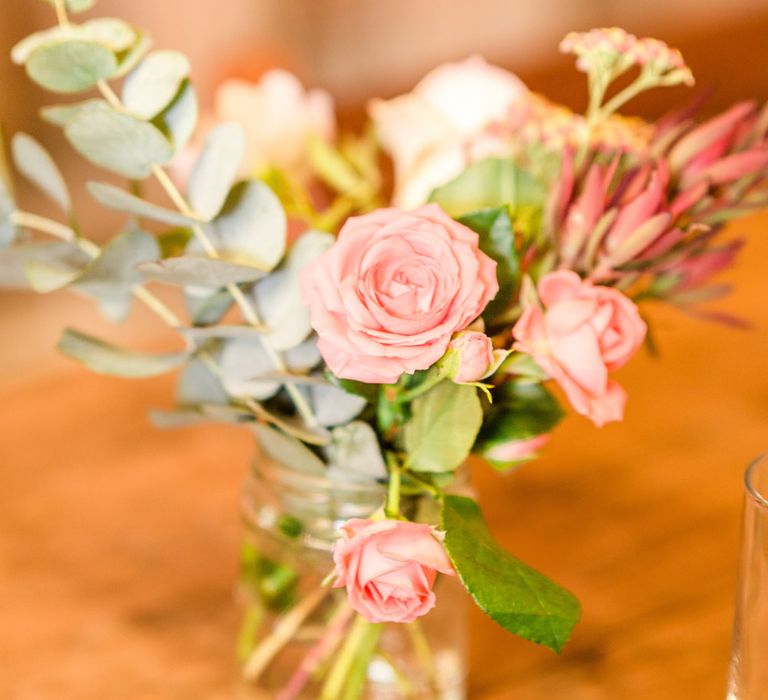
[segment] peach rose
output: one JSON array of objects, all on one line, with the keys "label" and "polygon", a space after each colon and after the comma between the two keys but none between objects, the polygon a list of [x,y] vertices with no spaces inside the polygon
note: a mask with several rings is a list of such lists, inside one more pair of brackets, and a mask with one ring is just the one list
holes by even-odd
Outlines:
[{"label": "peach rose", "polygon": [[373,383],[395,383],[401,374],[429,368],[443,356],[454,332],[464,329],[479,316],[497,292],[496,263],[479,249],[478,234],[450,218],[438,205],[431,204],[410,212],[387,207],[346,221],[334,246],[301,271],[302,296],[310,311],[311,322],[319,337],[318,348],[331,371],[338,377]]},{"label": "peach rose", "polygon": [[530,354],[548,375],[560,384],[577,413],[588,416],[598,427],[610,421],[622,420],[627,393],[608,374],[624,365],[634,354],[642,343],[647,330],[635,304],[618,290],[585,282],[573,271],[561,270],[546,274],[538,283],[538,292],[543,308],[534,304],[527,305],[513,329],[516,350]]},{"label": "peach rose", "polygon": [[370,622],[410,622],[428,612],[435,606],[436,598],[432,589],[438,572],[454,575],[453,568],[439,539],[441,535],[428,525],[396,520],[375,521],[351,518],[341,529],[344,537],[336,542],[333,553],[337,577],[333,587],[346,587],[350,606]]},{"label": "peach rose", "polygon": [[439,66],[422,79],[412,92],[389,100],[373,100],[368,108],[383,147],[394,159],[396,186],[393,201],[398,207],[411,208],[426,202],[432,190],[459,175],[470,163],[479,158],[506,154],[509,150],[508,141],[494,134],[494,127],[507,122],[516,108],[526,102],[528,89],[514,74],[489,64],[478,55],[462,61]]},{"label": "peach rose", "polygon": [[458,354],[457,369],[451,379],[458,383],[470,383],[480,381],[486,374],[488,370],[494,363],[495,359],[491,339],[482,332],[474,331],[466,331],[458,334],[452,339],[449,345],[449,352],[453,351]]}]

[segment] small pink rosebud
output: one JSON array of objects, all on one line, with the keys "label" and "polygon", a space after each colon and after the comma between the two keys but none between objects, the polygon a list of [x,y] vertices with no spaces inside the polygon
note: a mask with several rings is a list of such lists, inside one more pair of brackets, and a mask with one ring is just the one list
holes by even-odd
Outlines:
[{"label": "small pink rosebud", "polygon": [[370,623],[397,622],[408,623],[430,611],[435,606],[436,596],[432,589],[438,572],[450,575],[455,573],[441,541],[442,534],[425,524],[389,519],[376,521],[352,518],[341,527],[343,537],[335,543],[333,553],[336,577],[334,588],[346,587],[350,606]]},{"label": "small pink rosebud", "polygon": [[468,383],[477,382],[486,376],[488,369],[494,364],[493,346],[490,338],[483,333],[474,331],[466,331],[457,334],[450,342],[448,351],[456,354],[458,360],[456,369],[451,379],[458,383]]},{"label": "small pink rosebud", "polygon": [[541,434],[530,438],[511,440],[494,444],[484,450],[483,455],[489,461],[502,464],[512,464],[531,460],[536,457],[540,449],[544,447],[550,438],[549,434]]}]

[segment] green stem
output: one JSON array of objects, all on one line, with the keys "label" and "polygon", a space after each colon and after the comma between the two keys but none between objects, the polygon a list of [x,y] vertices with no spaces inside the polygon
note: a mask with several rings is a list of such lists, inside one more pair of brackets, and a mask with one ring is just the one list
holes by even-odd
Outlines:
[{"label": "green stem", "polygon": [[386,506],[386,514],[390,517],[396,518],[400,516],[400,500],[401,472],[399,463],[396,456],[389,451],[386,456],[389,469],[389,477]]},{"label": "green stem", "polygon": [[396,403],[400,404],[409,402],[431,390],[445,378],[441,372],[437,372],[426,378],[422,383],[409,391],[399,393],[395,399]]},{"label": "green stem", "polygon": [[371,628],[377,627],[360,616],[355,619],[351,630],[341,649],[338,653],[322,688],[319,700],[339,700],[344,689],[344,685],[355,659]]},{"label": "green stem", "polygon": [[437,681],[437,676],[434,662],[434,658],[425,634],[418,620],[405,625],[410,637],[417,658],[420,666],[423,670],[429,687],[436,698],[439,689]]}]

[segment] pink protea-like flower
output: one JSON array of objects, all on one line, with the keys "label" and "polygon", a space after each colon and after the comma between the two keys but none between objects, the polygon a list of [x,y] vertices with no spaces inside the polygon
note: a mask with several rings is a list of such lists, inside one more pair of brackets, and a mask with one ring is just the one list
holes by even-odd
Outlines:
[{"label": "pink protea-like flower", "polygon": [[436,605],[436,596],[432,589],[438,573],[453,575],[454,570],[441,542],[442,534],[427,525],[397,520],[376,520],[351,519],[341,527],[343,537],[336,542],[333,553],[336,577],[334,587],[346,587],[350,606],[367,620],[374,623],[385,622],[408,623],[429,612]]},{"label": "pink protea-like flower", "polygon": [[479,249],[479,238],[475,232],[450,218],[437,204],[430,204],[409,212],[388,208],[348,219],[333,246],[301,271],[302,296],[310,310],[311,322],[318,335],[318,347],[329,368],[336,376],[371,383],[393,383],[404,373],[429,368],[443,356],[454,333],[463,330],[480,315],[497,292],[496,263]]},{"label": "pink protea-like flower", "polygon": [[541,305],[528,303],[513,329],[515,349],[531,355],[540,367],[561,386],[576,411],[588,417],[598,426],[623,418],[626,394],[620,385],[608,377],[609,373],[623,366],[635,353],[645,338],[646,327],[635,304],[618,290],[585,282],[573,271],[561,270],[546,274],[537,284]]}]

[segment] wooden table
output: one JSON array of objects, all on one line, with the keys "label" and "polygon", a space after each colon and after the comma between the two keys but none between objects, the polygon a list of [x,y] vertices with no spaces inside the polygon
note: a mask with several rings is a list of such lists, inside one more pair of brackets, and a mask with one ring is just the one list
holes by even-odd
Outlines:
[{"label": "wooden table", "polygon": [[[77,325],[93,331],[98,324],[82,303],[13,296],[0,301],[3,369],[0,388],[0,697],[4,700],[205,700],[230,697],[232,639],[238,622],[230,591],[237,567],[238,491],[252,451],[251,436],[237,428],[213,426],[161,432],[147,425],[145,409],[169,404],[172,378],[132,382],[94,376],[40,349],[76,311]],[[763,367],[768,338],[768,216],[762,214],[741,224],[734,232],[751,238],[732,277],[739,287],[725,306],[751,320],[756,329],[745,332],[694,321],[665,309],[655,314],[662,359],[641,355],[619,376],[631,396],[625,423],[598,430],[574,416],[557,431],[545,458],[505,478],[479,467],[474,475],[486,513],[506,547],[579,594],[584,606],[583,620],[562,657],[510,636],[477,612],[472,614],[471,697],[480,700],[564,698],[571,700],[712,700],[723,697],[738,546],[742,472],[749,460],[768,446],[768,375]]]}]

